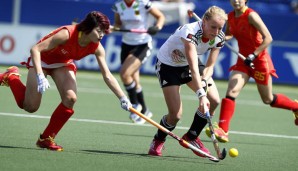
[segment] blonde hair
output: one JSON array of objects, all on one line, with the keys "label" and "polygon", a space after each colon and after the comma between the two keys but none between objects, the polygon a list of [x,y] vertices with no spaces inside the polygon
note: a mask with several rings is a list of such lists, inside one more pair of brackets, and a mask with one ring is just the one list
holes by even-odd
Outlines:
[{"label": "blonde hair", "polygon": [[228,18],[226,12],[221,8],[216,6],[213,6],[209,7],[206,11],[203,16],[204,19],[208,20],[212,18],[212,17],[216,15],[223,19],[223,20],[227,20]]}]

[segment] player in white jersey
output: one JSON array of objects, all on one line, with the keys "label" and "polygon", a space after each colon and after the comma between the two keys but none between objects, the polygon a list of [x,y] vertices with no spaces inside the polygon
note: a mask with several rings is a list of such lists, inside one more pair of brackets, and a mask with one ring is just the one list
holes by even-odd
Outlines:
[{"label": "player in white jersey", "polygon": [[[161,11],[156,8],[152,7],[152,4],[150,0],[119,0],[114,3],[112,10],[115,12],[114,21],[114,28],[124,29],[128,30],[133,29],[148,30],[148,33],[137,33],[127,32],[123,33],[122,39],[121,52],[121,66],[120,73],[121,79],[125,87],[132,104],[138,110],[142,113],[149,117],[153,115],[146,106],[142,89],[140,82],[140,78],[139,70],[141,66],[151,54],[152,46],[152,39],[151,35],[157,34],[156,33],[163,28],[165,18]],[[146,121],[137,115],[132,112],[129,117],[134,123],[142,124]],[[153,16],[156,21],[154,26],[148,26],[148,21],[149,14]]]},{"label": "player in white jersey", "polygon": [[[215,6],[211,6],[205,13],[202,21],[187,24],[180,27],[167,40],[160,48],[157,57],[156,70],[168,109],[168,113],[161,119],[160,124],[171,132],[175,127],[182,115],[182,104],[180,96],[180,86],[185,84],[198,95],[199,105],[195,113],[193,122],[187,133],[184,134],[182,138],[195,146],[209,154],[209,151],[203,144],[198,137],[201,132],[207,123],[205,112],[209,110],[212,116],[220,101],[219,93],[212,78],[215,62],[222,46],[224,45],[224,38],[225,36],[222,30],[227,19],[227,16],[224,10]],[[167,134],[158,129],[151,144],[148,155],[162,156],[162,151]],[[200,61],[199,56],[209,51],[209,55],[205,65]],[[197,156],[204,157],[198,153],[193,151]]]}]

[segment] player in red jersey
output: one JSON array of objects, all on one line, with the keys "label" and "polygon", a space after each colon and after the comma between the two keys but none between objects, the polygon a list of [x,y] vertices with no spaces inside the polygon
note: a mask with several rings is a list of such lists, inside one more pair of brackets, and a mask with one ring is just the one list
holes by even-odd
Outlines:
[{"label": "player in red jersey", "polygon": [[14,66],[7,69],[5,73],[0,73],[0,85],[10,86],[18,106],[28,112],[32,113],[38,110],[41,103],[42,94],[51,86],[46,78],[49,74],[55,83],[61,97],[61,101],[53,113],[47,127],[37,140],[36,145],[41,148],[45,148],[56,151],[61,151],[64,149],[53,141],[55,137],[74,112],[73,108],[77,99],[76,72],[77,68],[73,61],[81,59],[90,54],[94,54],[97,60],[103,76],[104,81],[107,85],[120,100],[122,109],[129,110],[131,103],[125,95],[114,76],[110,72],[105,59],[105,50],[100,42],[104,35],[109,32],[110,20],[103,14],[96,11],[91,11],[82,22],[76,25],[69,25],[60,27],[55,30],[43,38],[35,45],[30,50],[31,56],[28,61],[23,63],[28,67],[28,74],[26,86],[21,82],[19,77],[18,68]]},{"label": "player in red jersey", "polygon": [[[236,64],[230,68],[231,72],[228,88],[226,93],[226,97],[222,99],[219,121],[218,125],[216,125],[215,134],[218,140],[222,142],[227,142],[229,141],[228,137],[229,125],[235,110],[235,100],[244,86],[252,77],[256,82],[258,91],[264,104],[270,104],[271,107],[281,108],[293,111],[295,116],[295,124],[298,125],[298,102],[290,99],[286,96],[282,94],[272,94],[272,76],[278,77],[275,70],[270,56],[267,51],[267,48],[273,40],[270,33],[266,26],[258,14],[252,9],[247,6],[248,0],[229,0],[234,10],[228,14],[228,21],[226,27],[226,41],[231,39],[234,37],[238,42],[240,53],[248,57],[243,61],[239,57]],[[210,131],[207,127],[206,134],[210,136]],[[256,68],[252,69],[250,66],[252,62]]]}]

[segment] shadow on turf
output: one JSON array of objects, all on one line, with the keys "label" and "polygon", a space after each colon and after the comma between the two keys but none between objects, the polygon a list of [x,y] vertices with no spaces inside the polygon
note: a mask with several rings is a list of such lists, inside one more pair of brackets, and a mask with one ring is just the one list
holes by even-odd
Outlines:
[{"label": "shadow on turf", "polygon": [[220,163],[215,163],[208,160],[209,159],[205,159],[198,157],[191,158],[189,157],[168,156],[165,156],[161,157],[155,156],[151,156],[147,154],[139,154],[135,153],[121,152],[105,151],[101,150],[81,150],[81,151],[89,153],[107,154],[116,155],[129,156],[133,156],[140,157],[138,156],[150,158],[151,159],[155,159],[171,161],[175,161],[186,162],[193,163],[195,159],[195,162],[198,162],[206,164],[216,164],[218,165]]},{"label": "shadow on turf", "polygon": [[39,148],[34,148],[22,147],[10,146],[0,145],[0,150],[1,148],[6,149],[22,149],[35,150],[44,150]]},{"label": "shadow on turf", "polygon": [[[127,134],[113,133],[113,135],[121,135],[122,136],[135,137],[133,138],[138,137],[148,137],[153,139],[154,137],[154,135],[149,135],[151,136],[146,135],[134,134]],[[207,140],[201,139],[202,142],[213,142],[211,140]],[[170,136],[169,139],[171,138]]]}]

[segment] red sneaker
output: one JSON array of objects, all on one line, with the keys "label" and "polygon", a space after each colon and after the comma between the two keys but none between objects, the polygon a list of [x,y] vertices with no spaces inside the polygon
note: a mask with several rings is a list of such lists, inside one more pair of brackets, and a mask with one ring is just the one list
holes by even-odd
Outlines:
[{"label": "red sneaker", "polygon": [[9,67],[6,71],[7,72],[1,73],[0,74],[0,86],[5,86],[9,87],[8,81],[8,77],[11,75],[18,75],[18,76],[20,75],[18,69],[18,67],[14,66]]},{"label": "red sneaker", "polygon": [[162,141],[154,139],[153,140],[150,146],[150,148],[148,154],[154,156],[162,156],[162,150],[164,149],[164,145],[165,141]]},{"label": "red sneaker", "polygon": [[53,151],[63,151],[63,147],[58,145],[54,142],[54,137],[53,139],[50,135],[48,138],[42,139],[41,136],[40,134],[40,136],[36,143],[37,147],[44,148],[46,148]]},{"label": "red sneaker", "polygon": [[[205,147],[199,138],[198,136],[196,139],[192,140],[190,140],[188,136],[186,135],[188,134],[184,134],[182,138],[183,139],[194,146],[203,151],[209,154],[210,154],[209,150]],[[203,157],[206,157],[195,151],[192,152],[194,153],[198,156]],[[184,147],[185,148],[190,148],[184,145],[184,144],[179,141],[180,145]]]}]

